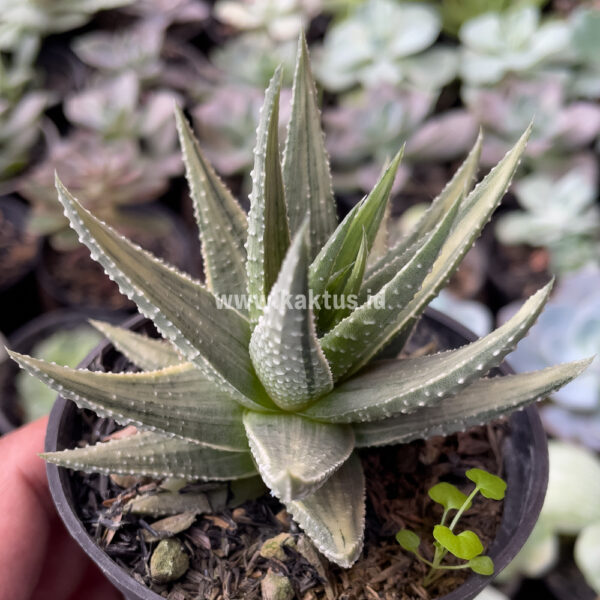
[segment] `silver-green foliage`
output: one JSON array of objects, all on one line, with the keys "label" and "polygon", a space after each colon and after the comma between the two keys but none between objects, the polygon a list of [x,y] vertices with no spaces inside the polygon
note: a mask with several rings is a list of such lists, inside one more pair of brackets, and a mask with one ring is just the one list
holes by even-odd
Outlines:
[{"label": "silver-green foliage", "polygon": [[[586,361],[558,366],[545,371],[491,379],[483,378],[528,331],[549,295],[549,286],[534,295],[519,313],[496,332],[462,348],[420,358],[398,359],[389,347],[401,347],[423,310],[448,280],[499,203],[518,165],[528,133],[472,192],[481,139],[452,180],[407,238],[367,267],[367,260],[385,213],[401,152],[393,159],[370,194],[337,226],[306,43],[300,40],[292,110],[283,165],[279,153],[277,118],[280,72],[271,81],[258,125],[250,214],[247,218],[208,164],[181,112],[176,116],[201,237],[207,277],[203,284],[172,268],[126,240],[83,208],[58,180],[59,197],[74,229],[119,288],[152,320],[165,339],[151,341],[139,334],[102,326],[103,333],[143,372],[118,374],[78,371],[13,353],[19,364],[80,406],[138,427],[139,435],[89,448],[46,454],[47,461],[77,469],[211,479],[237,479],[259,474],[321,551],[336,564],[349,568],[357,559],[362,547],[365,511],[365,482],[356,446],[391,444],[434,434],[447,434],[510,412],[568,382],[586,367]],[[324,302],[325,294],[360,299],[357,309]],[[392,359],[374,362],[385,348]]]}]

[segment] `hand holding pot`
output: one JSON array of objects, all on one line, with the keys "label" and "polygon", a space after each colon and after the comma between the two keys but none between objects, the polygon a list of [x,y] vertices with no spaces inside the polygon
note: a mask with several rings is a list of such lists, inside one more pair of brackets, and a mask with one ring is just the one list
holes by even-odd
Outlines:
[{"label": "hand holding pot", "polygon": [[67,533],[54,508],[48,488],[44,461],[36,455],[43,450],[47,418],[42,418],[0,439],[0,600],[116,600],[123,598],[104,577]]}]

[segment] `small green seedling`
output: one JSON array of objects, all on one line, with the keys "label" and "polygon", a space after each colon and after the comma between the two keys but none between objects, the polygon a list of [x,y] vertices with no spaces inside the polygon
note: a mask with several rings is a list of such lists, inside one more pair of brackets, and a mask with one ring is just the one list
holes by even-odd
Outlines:
[{"label": "small green seedling", "polygon": [[[456,535],[454,531],[463,513],[471,508],[473,500],[478,492],[487,499],[500,500],[505,496],[506,484],[501,478],[480,469],[473,468],[466,472],[466,477],[475,483],[475,487],[468,497],[453,485],[445,482],[438,483],[430,489],[428,493],[431,499],[444,508],[440,524],[434,527],[433,533],[435,550],[433,560],[429,561],[421,555],[419,550],[421,539],[417,534],[409,530],[400,530],[395,538],[403,549],[414,554],[422,562],[430,567],[423,583],[428,586],[446,571],[469,568],[476,573],[488,576],[494,574],[494,565],[492,559],[482,554],[484,549],[480,539],[474,531],[466,530]],[[467,562],[459,565],[441,564],[448,553]],[[446,526],[450,511],[456,511],[451,522]]]}]

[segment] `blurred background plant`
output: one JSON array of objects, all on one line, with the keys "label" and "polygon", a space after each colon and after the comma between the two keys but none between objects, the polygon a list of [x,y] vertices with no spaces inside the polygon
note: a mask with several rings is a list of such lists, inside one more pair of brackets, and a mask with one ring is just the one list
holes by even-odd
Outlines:
[{"label": "blurred background plant", "polygon": [[358,3],[345,18],[335,22],[325,34],[316,70],[319,80],[327,90],[340,92],[359,84],[367,88],[385,84],[409,84],[422,89],[438,90],[455,78],[458,66],[458,57],[454,48],[444,45],[432,46],[441,32],[441,20],[438,11],[429,5],[396,2],[392,0],[373,0],[368,2]]},{"label": "blurred background plant", "polygon": [[535,247],[546,247],[550,253],[551,269],[555,274],[563,274],[580,268],[591,262],[600,265],[600,207],[597,202],[597,187],[593,181],[581,171],[573,170],[557,178],[550,173],[536,172],[518,181],[512,188],[522,210],[513,211],[500,217],[496,225],[496,234],[501,242],[508,245],[525,244]]},{"label": "blurred background plant", "polygon": [[[71,330],[58,331],[37,343],[31,350],[33,356],[75,368],[87,354],[98,344],[102,337],[97,331],[87,324],[82,324]],[[20,372],[16,377],[16,386],[23,422],[29,422],[48,414],[54,402],[56,394],[38,381],[30,377],[26,377]]]}]

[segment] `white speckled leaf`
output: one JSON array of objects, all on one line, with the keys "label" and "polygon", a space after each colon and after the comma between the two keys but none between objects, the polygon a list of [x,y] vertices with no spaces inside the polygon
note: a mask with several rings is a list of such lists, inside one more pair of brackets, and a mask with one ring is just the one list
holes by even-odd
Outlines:
[{"label": "white speckled leaf", "polygon": [[395,333],[397,315],[414,296],[426,277],[454,223],[460,200],[458,199],[424,241],[416,250],[404,267],[376,294],[368,298],[366,302],[354,311],[321,339],[321,345],[329,363],[334,379],[338,380],[355,372],[368,363]]},{"label": "white speckled leaf", "polygon": [[439,435],[450,435],[458,431],[462,431],[474,426],[483,424],[510,413],[544,397],[563,386],[579,375],[590,362],[585,360],[559,365],[535,372],[479,380],[459,391],[455,396],[445,399],[435,406],[421,408],[412,413],[399,415],[385,420],[366,423],[357,423],[353,425],[356,437],[356,446],[361,447],[405,443],[421,438],[425,439]]},{"label": "white speckled leaf", "polygon": [[112,417],[121,424],[134,424],[141,429],[156,430],[168,435],[180,437],[201,444],[227,450],[246,450],[248,446],[242,423],[242,408],[229,396],[216,388],[190,363],[169,367],[156,371],[141,373],[106,373],[72,369],[23,355],[13,353],[11,357],[30,373],[66,398],[73,400],[79,407],[93,410],[99,415]]},{"label": "white speckled leaf", "polygon": [[305,224],[298,232],[288,252],[277,280],[270,293],[267,304],[252,334],[250,344],[250,355],[259,378],[275,403],[285,410],[298,410],[333,388],[333,381],[330,370],[316,335],[313,312],[308,302],[308,260],[307,235],[308,223],[305,219]]},{"label": "white speckled leaf", "polygon": [[302,500],[297,500],[286,503],[286,508],[320,551],[331,561],[345,568],[349,568],[358,558],[362,550],[364,533],[365,513],[365,481],[360,459],[354,452],[347,461],[313,494]]},{"label": "white speckled leaf", "polygon": [[352,427],[319,423],[290,413],[272,414],[261,414],[247,411],[244,416],[244,423],[251,450],[262,478],[276,496],[284,502],[305,497],[317,489],[346,461],[355,446]]},{"label": "white speckled leaf", "polygon": [[271,288],[276,280],[290,241],[279,152],[278,131],[279,101],[281,82],[281,66],[275,72],[266,91],[257,132],[257,140],[254,152],[254,165],[252,173],[252,188],[250,196],[250,210],[248,220],[247,257],[246,269],[247,275],[249,312],[252,323],[256,323],[262,311]]},{"label": "white speckled leaf", "polygon": [[183,362],[182,358],[169,342],[165,340],[152,338],[102,321],[90,320],[91,324],[107,338],[115,347],[121,353],[136,366],[142,370],[149,371],[179,364]]},{"label": "white speckled leaf", "polygon": [[309,284],[316,297],[324,292],[333,276],[355,262],[364,232],[367,238],[369,251],[373,244],[384,216],[395,177],[403,155],[403,148],[394,158],[369,195],[354,207],[333,233],[321,250],[311,265],[309,271]]},{"label": "white speckled leaf", "polygon": [[170,476],[191,480],[199,479],[208,480],[226,480],[250,477],[257,474],[251,456],[248,452],[224,452],[182,440],[151,432],[143,432],[131,436],[86,447],[42,454],[42,458],[57,465],[80,471],[109,474],[134,475],[156,477]]},{"label": "white speckled leaf", "polygon": [[246,273],[246,254],[247,222],[246,215],[237,201],[215,172],[204,156],[190,126],[181,110],[177,107],[175,112],[178,132],[186,170],[186,175],[194,205],[195,216],[199,228],[206,281],[207,287],[217,295],[245,294],[247,290]]},{"label": "white speckled leaf", "polygon": [[518,167],[531,131],[531,125],[506,155],[474,189],[462,202],[455,227],[443,246],[437,259],[419,291],[407,306],[399,314],[396,323],[396,338],[393,342],[393,354],[397,354],[405,344],[419,316],[449,280],[501,201]]},{"label": "white speckled leaf", "polygon": [[444,398],[455,393],[499,364],[534,323],[549,296],[551,288],[551,283],[532,296],[508,322],[490,334],[461,348],[423,357],[374,362],[372,366],[336,387],[333,391],[302,412],[308,417],[329,422],[343,423],[379,420],[400,413],[407,413],[426,405],[437,404]]},{"label": "white speckled leaf", "polygon": [[310,233],[309,256],[311,261],[320,250],[336,227],[337,219],[328,157],[321,125],[316,89],[310,66],[309,57],[305,37],[301,34],[299,41],[292,96],[292,112],[288,128],[283,163],[283,177],[289,222],[292,236],[296,234],[306,216],[310,215]]},{"label": "white speckled leaf", "polygon": [[256,408],[256,402],[271,404],[254,371],[248,352],[250,337],[250,326],[245,316],[233,309],[219,303],[215,296],[199,283],[133,244],[91,214],[57,181],[57,189],[66,214],[81,240],[90,250],[92,257],[102,265],[109,276],[118,284],[121,291],[137,304],[141,312],[152,320],[163,336],[168,339],[218,387],[249,408]]},{"label": "white speckled leaf", "polygon": [[438,223],[443,216],[454,204],[458,199],[466,197],[475,179],[481,150],[482,138],[480,133],[473,148],[466,159],[442,191],[433,201],[428,209],[412,230],[395,245],[384,254],[367,269],[363,285],[361,289],[361,297],[365,295],[368,289],[373,295],[402,268],[410,256],[407,252],[411,247],[426,236]]}]

